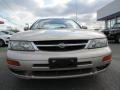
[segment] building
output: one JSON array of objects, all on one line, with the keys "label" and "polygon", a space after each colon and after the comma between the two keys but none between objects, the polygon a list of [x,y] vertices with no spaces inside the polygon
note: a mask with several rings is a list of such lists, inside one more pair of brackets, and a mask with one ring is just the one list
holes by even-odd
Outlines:
[{"label": "building", "polygon": [[105,21],[105,28],[108,29],[112,28],[115,23],[120,23],[120,0],[114,0],[114,1],[110,3],[104,7],[97,11],[97,20],[100,21]]}]

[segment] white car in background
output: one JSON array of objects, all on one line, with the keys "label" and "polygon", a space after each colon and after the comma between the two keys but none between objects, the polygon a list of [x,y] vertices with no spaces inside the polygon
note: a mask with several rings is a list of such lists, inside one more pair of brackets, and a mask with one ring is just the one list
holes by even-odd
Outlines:
[{"label": "white car in background", "polygon": [[111,50],[109,47],[108,42],[105,35],[100,32],[91,31],[83,30],[80,27],[75,21],[68,19],[41,19],[43,20],[39,20],[32,25],[29,31],[18,33],[14,35],[10,38],[10,42],[8,47],[7,56],[7,64],[9,69],[12,73],[18,77],[24,78],[27,79],[48,79],[69,78],[85,76],[96,74],[100,72],[105,71],[108,66],[110,65],[112,58]]},{"label": "white car in background", "polygon": [[11,35],[15,34],[16,33],[10,30],[2,30],[4,31],[0,31],[6,34]]},{"label": "white car in background", "polygon": [[0,47],[1,47],[8,44],[9,42],[9,38],[10,40],[11,35],[5,33],[1,31],[0,32]]}]

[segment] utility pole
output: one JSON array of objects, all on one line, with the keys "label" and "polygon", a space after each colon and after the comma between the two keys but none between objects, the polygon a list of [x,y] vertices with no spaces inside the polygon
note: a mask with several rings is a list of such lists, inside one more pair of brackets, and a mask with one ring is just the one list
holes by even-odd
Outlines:
[{"label": "utility pole", "polygon": [[76,5],[75,9],[75,13],[76,23],[78,20],[78,3],[77,5],[78,2],[79,1],[75,0],[75,7]]}]

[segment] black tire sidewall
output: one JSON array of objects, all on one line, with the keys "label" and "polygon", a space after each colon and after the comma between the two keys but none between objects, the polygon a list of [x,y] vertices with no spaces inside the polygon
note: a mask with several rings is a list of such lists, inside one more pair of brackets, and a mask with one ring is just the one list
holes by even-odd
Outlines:
[{"label": "black tire sidewall", "polygon": [[4,44],[4,41],[0,39],[0,43],[3,43],[1,44],[0,45],[1,48]]}]

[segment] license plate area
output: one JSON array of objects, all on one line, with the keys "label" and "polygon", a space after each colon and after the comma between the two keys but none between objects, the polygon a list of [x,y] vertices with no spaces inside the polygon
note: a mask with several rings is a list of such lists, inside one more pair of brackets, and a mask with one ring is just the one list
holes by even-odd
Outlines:
[{"label": "license plate area", "polygon": [[54,69],[65,68],[70,68],[77,67],[77,58],[50,58],[49,61],[49,65],[50,69]]}]

